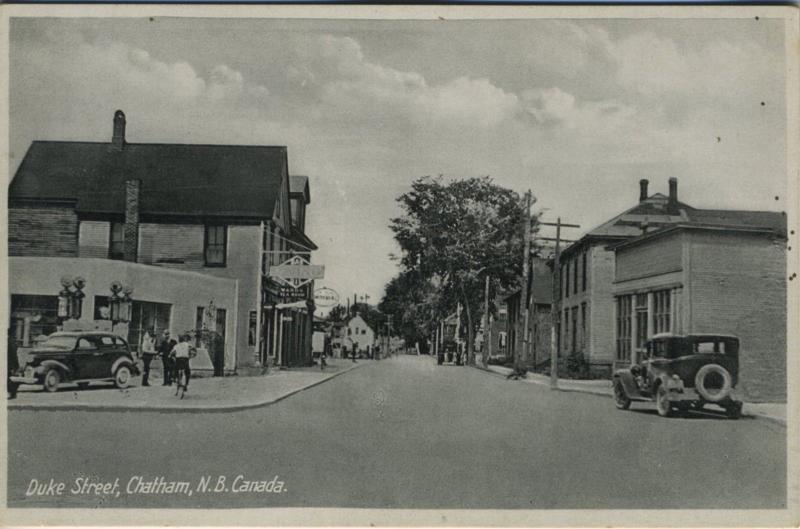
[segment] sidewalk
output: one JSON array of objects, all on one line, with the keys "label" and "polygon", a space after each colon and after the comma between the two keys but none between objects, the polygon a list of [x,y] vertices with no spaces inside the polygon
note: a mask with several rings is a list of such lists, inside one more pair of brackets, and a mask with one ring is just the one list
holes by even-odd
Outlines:
[{"label": "sidewalk", "polygon": [[[578,392],[608,397],[613,397],[613,389],[610,380],[584,380],[558,379],[558,391]],[[753,403],[745,402],[742,415],[761,418],[786,426],[787,418],[787,405],[783,403]],[[550,387],[550,377],[542,374],[528,372],[526,377],[520,381]],[[476,367],[505,377],[514,371],[510,368],[500,366],[490,365],[485,369],[478,364]]]},{"label": "sidewalk", "polygon": [[151,387],[138,386],[142,378],[136,377],[134,386],[121,390],[107,383],[94,383],[84,390],[67,384],[54,393],[48,393],[37,386],[21,386],[16,399],[8,401],[8,410],[66,410],[193,412],[223,412],[241,410],[269,405],[356,368],[373,363],[368,360],[359,360],[358,364],[347,360],[328,360],[328,367],[323,371],[317,366],[284,370],[272,369],[269,374],[260,376],[240,376],[193,378],[183,399],[178,398],[175,394],[175,386],[162,386],[160,378],[151,379]]}]

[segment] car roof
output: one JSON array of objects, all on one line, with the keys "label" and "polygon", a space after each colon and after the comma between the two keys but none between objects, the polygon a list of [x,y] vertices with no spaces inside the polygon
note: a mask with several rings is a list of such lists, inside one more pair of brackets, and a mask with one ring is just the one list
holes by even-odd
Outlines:
[{"label": "car roof", "polygon": [[60,331],[48,335],[51,337],[55,336],[62,337],[76,337],[74,338],[91,336],[98,337],[102,337],[104,336],[125,339],[113,333],[100,331]]},{"label": "car roof", "polygon": [[722,338],[739,339],[736,336],[727,334],[699,333],[694,333],[686,335],[681,335],[669,333],[660,333],[653,336],[652,339],[677,338]]}]

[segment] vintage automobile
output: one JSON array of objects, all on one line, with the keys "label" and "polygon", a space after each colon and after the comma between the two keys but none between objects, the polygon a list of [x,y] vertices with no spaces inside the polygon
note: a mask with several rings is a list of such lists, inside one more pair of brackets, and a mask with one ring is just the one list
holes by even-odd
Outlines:
[{"label": "vintage automobile", "polygon": [[18,375],[11,377],[11,383],[41,385],[47,392],[55,392],[62,382],[77,383],[79,387],[86,387],[91,381],[104,381],[113,382],[119,389],[129,386],[132,377],[140,373],[126,341],[120,337],[106,332],[55,332],[29,353],[27,362]]},{"label": "vintage automobile", "polygon": [[706,404],[714,404],[724,409],[730,418],[740,418],[743,403],[735,399],[734,390],[738,381],[738,365],[739,339],[733,336],[712,334],[693,334],[687,335],[657,334],[645,344],[645,351],[637,363],[628,368],[617,370],[613,375],[613,384],[615,403],[618,409],[628,409],[633,401],[655,401],[658,414],[665,417],[676,411],[702,410]]}]

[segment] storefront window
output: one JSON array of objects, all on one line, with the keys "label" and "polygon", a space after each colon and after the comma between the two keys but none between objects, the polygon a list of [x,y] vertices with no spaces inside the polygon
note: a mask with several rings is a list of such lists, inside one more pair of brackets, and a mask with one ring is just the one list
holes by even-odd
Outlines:
[{"label": "storefront window", "polygon": [[131,307],[131,318],[129,324],[128,342],[133,350],[139,351],[140,342],[146,330],[152,328],[154,332],[154,336],[158,336],[162,334],[164,330],[169,330],[171,314],[171,305],[162,303],[149,302],[133,300]]},{"label": "storefront window", "polygon": [[631,354],[631,320],[632,296],[626,295],[617,297],[617,361],[626,361],[630,360]]},{"label": "storefront window", "polygon": [[57,316],[58,310],[58,296],[28,295],[11,295],[11,332],[19,346],[29,347],[37,337],[49,335],[57,330],[58,320]]},{"label": "storefront window", "polygon": [[654,333],[671,332],[671,299],[669,290],[661,290],[653,293],[654,299],[654,316],[653,314]]}]

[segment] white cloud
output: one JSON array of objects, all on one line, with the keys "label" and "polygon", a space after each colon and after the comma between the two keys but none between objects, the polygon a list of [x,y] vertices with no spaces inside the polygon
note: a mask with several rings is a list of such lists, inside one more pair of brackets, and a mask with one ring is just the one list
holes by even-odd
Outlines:
[{"label": "white cloud", "polygon": [[[715,37],[685,41],[643,21],[620,32],[618,26],[584,22],[536,21],[536,30],[498,34],[495,49],[470,48],[475,56],[463,61],[456,55],[417,54],[416,41],[407,37],[388,55],[367,38],[302,31],[281,31],[259,45],[222,39],[230,55],[207,53],[199,43],[214,35],[199,36],[196,49],[167,50],[171,36],[156,44],[116,35],[88,40],[71,31],[52,31],[50,40],[32,38],[22,49],[12,41],[12,148],[19,154],[34,139],[77,139],[109,141],[113,109],[126,110],[130,141],[151,141],[288,145],[291,172],[312,176],[309,234],[322,246],[319,256],[329,274],[325,283],[340,291],[376,294],[395,268],[386,255],[395,249],[385,224],[397,212],[394,200],[416,176],[442,173],[454,177],[490,174],[501,184],[521,190],[532,186],[542,205],[586,225],[603,221],[602,217],[627,204],[628,191],[635,200],[638,177],[650,177],[656,190],[667,176],[679,176],[682,190],[701,189],[707,180],[745,189],[755,173],[774,184],[784,161],[780,147],[782,107],[760,92],[768,89],[780,103],[779,54],[768,52],[755,40]],[[475,34],[466,30],[456,36],[471,43]],[[764,108],[750,100],[755,95],[769,103]],[[736,196],[731,194],[726,205],[736,207]],[[447,38],[431,31],[425,39]],[[450,42],[433,43],[445,50]]]}]

